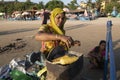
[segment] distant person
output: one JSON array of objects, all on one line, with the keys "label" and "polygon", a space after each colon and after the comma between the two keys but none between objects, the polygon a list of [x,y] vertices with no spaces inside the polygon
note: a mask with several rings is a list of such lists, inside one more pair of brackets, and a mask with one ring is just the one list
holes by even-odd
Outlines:
[{"label": "distant person", "polygon": [[88,53],[88,56],[90,64],[90,68],[98,68],[103,69],[104,67],[105,55],[106,45],[106,41],[105,40],[101,40],[99,43],[99,45],[97,46]]},{"label": "distant person", "polygon": [[47,24],[47,21],[49,18],[50,13],[48,12],[44,9],[43,11],[42,18],[42,25],[45,24]]}]

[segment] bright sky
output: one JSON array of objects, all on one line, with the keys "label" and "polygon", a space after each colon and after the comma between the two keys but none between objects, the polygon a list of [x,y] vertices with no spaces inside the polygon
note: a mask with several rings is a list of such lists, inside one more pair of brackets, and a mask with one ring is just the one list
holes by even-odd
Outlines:
[{"label": "bright sky", "polygon": [[[46,4],[49,0],[31,0],[32,2],[39,3],[41,1],[42,1]],[[71,2],[73,0],[60,0],[65,3],[63,4],[67,4]],[[86,2],[88,0],[77,0],[78,4],[80,1],[85,1]],[[19,0],[17,1],[25,2],[27,0]],[[3,0],[6,1],[16,1],[14,0]],[[94,1],[96,0],[92,0]],[[1,1],[2,0],[0,0],[0,1]]]}]

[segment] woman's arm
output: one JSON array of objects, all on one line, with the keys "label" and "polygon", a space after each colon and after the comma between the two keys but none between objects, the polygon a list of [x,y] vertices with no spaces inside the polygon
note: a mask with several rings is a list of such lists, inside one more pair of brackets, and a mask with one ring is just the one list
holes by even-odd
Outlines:
[{"label": "woman's arm", "polygon": [[40,33],[40,31],[36,34],[35,38],[36,40],[41,41],[55,40],[59,40],[65,43],[67,46],[68,47],[70,48],[74,42],[74,40],[69,36],[61,35],[57,34],[53,34],[47,33],[41,31]]},{"label": "woman's arm", "polygon": [[56,40],[59,40],[56,38],[56,34],[52,34],[43,32],[38,32],[35,37],[36,40],[41,41]]},{"label": "woman's arm", "polygon": [[88,54],[89,57],[97,57],[96,54],[95,49],[96,47],[92,49]]}]

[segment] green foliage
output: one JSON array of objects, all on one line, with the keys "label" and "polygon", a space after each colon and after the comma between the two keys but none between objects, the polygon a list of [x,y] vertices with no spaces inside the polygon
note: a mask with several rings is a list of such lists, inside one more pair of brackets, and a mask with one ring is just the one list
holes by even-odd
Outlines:
[{"label": "green foliage", "polygon": [[44,7],[44,5],[42,1],[40,2],[38,3],[40,4],[37,4],[38,9],[43,9]]},{"label": "green foliage", "polygon": [[120,12],[120,4],[116,2],[112,2],[107,4],[106,3],[106,8],[105,9],[106,13],[111,13],[113,9],[114,5],[115,6],[117,11]]},{"label": "green foliage", "polygon": [[[14,11],[22,11],[34,9],[32,8],[35,7],[39,10],[45,8],[51,10],[57,7],[64,8],[65,7],[64,3],[60,0],[50,0],[48,3],[44,4],[43,1],[42,1],[37,4],[38,3],[33,3],[29,0],[28,0],[25,2],[20,2],[17,0],[9,2],[2,2],[1,0],[0,5],[0,12],[5,12],[10,14]],[[108,13],[108,12],[111,13],[112,12],[114,5],[119,13],[120,11],[120,3],[117,3],[118,0],[112,0],[111,2],[106,4],[105,12]],[[103,0],[96,0],[96,1],[93,5],[92,0],[88,0],[87,2],[89,7],[91,8],[95,8],[95,6],[98,10],[100,7],[100,5],[101,1],[105,1]],[[77,0],[70,0],[72,1],[65,6],[72,10],[75,10],[79,5],[77,2]]]},{"label": "green foliage", "polygon": [[49,9],[50,10],[51,10],[57,7],[63,8],[64,7],[64,3],[62,1],[58,0],[52,0],[48,2],[45,6],[45,8]]},{"label": "green foliage", "polygon": [[28,1],[24,3],[25,9],[26,10],[32,9],[32,8],[35,4],[31,2],[29,2],[29,0]]},{"label": "green foliage", "polygon": [[73,0],[69,3],[68,4],[69,9],[74,10],[78,7],[77,1],[75,0]]},{"label": "green foliage", "polygon": [[[39,7],[39,4],[30,2],[30,1],[23,2],[19,2],[16,0],[14,1],[16,2],[12,1],[14,2],[8,2],[0,3],[0,12],[3,12],[11,14],[12,13],[15,11],[21,11],[30,10],[34,8],[32,7],[37,7],[39,9],[44,7]],[[42,2],[40,5],[44,6]]]},{"label": "green foliage", "polygon": [[0,12],[4,12],[4,5],[2,3],[0,6]]},{"label": "green foliage", "polygon": [[92,1],[90,0],[88,0],[87,5],[87,6],[92,7]]},{"label": "green foliage", "polygon": [[43,2],[44,1],[39,2],[39,4],[35,3],[32,3],[31,0],[26,0],[26,2],[20,2],[17,0],[13,1],[3,2],[0,1],[0,12],[5,12],[10,14],[15,11],[22,11],[34,9],[32,8],[35,7],[40,10],[41,9],[46,8],[50,10],[51,10],[57,7],[63,8],[64,7],[64,3],[60,0],[53,0],[49,1],[45,6]]}]

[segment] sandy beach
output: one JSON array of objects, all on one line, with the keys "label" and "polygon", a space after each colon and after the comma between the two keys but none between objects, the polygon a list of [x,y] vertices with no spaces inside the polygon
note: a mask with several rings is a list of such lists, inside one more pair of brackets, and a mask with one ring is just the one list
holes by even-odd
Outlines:
[{"label": "sandy beach", "polygon": [[[67,20],[67,21],[65,25],[66,34],[73,37],[74,40],[79,40],[81,41],[81,45],[80,47],[76,46],[72,47],[73,48],[69,49],[83,54],[84,56],[84,66],[80,76],[82,76],[87,79],[90,80],[101,80],[103,76],[103,71],[101,70],[94,70],[88,69],[88,64],[87,53],[97,45],[98,45],[99,41],[102,40],[106,40],[106,36],[107,30],[106,24],[108,20],[111,20],[113,25],[112,28],[112,33],[113,47],[115,59],[116,68],[117,80],[120,80],[120,43],[120,18],[98,18],[98,19],[90,21],[71,20]],[[5,51],[0,53],[0,66],[2,66],[9,63],[13,58],[25,58],[24,55],[32,52],[36,52],[39,51],[40,46],[40,42],[39,42],[34,39],[34,35],[37,33],[38,29],[39,28],[41,24],[41,20],[31,21],[11,21],[1,20],[0,23],[0,47],[3,47],[11,43],[16,42],[17,42],[18,39],[22,39],[23,43],[27,43],[21,48],[13,49]]]}]

